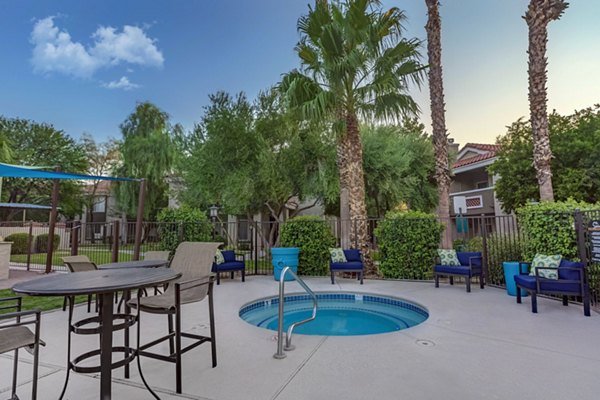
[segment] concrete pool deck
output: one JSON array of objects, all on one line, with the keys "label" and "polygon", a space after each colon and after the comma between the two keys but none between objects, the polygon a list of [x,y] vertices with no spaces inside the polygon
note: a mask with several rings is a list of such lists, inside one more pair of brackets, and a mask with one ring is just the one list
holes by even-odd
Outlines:
[{"label": "concrete pool deck", "polygon": [[[220,286],[215,286],[215,305],[218,359],[218,367],[211,369],[209,344],[205,344],[184,355],[183,395],[174,394],[174,365],[146,358],[142,359],[143,373],[162,399],[262,400],[337,399],[422,399],[467,400],[494,399],[597,400],[600,394],[600,315],[592,311],[592,317],[584,317],[581,305],[562,306],[560,301],[539,299],[539,314],[531,314],[529,297],[520,306],[502,290],[489,287],[483,290],[474,285],[471,293],[466,293],[463,285],[441,284],[438,290],[431,283],[366,280],[362,287],[356,280],[340,279],[332,286],[328,278],[307,278],[306,282],[314,291],[353,291],[391,295],[417,302],[428,308],[431,317],[422,324],[399,332],[369,336],[333,337],[294,335],[295,349],[283,361],[272,358],[276,350],[275,333],[251,325],[237,317],[240,306],[261,297],[277,294],[277,286],[272,277],[249,276],[245,283],[223,279]],[[41,335],[48,345],[40,351],[39,399],[57,399],[65,375],[67,313],[55,311],[43,314]],[[132,378],[125,381],[122,369],[113,371],[113,399],[150,399],[150,394],[143,389],[136,366],[132,363]],[[65,398],[75,400],[97,399],[99,395],[99,380],[97,375],[72,374]],[[185,329],[208,334],[208,310],[205,302],[184,306],[183,323]],[[142,314],[142,342],[163,334],[167,331],[166,316]],[[31,356],[22,351],[19,372],[19,395],[22,400],[30,398]],[[9,396],[12,362],[9,354],[0,355],[0,399]],[[74,335],[74,354],[92,349],[97,343],[97,338]],[[286,293],[301,292],[299,284],[292,282],[286,284]],[[87,316],[85,307],[78,306],[74,318]],[[120,343],[122,334],[115,333],[115,342]]]}]

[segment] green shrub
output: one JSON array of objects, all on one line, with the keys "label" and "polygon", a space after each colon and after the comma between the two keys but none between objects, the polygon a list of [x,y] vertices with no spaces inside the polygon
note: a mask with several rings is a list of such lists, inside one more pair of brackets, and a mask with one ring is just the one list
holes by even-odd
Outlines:
[{"label": "green shrub", "polygon": [[379,267],[380,271],[385,278],[408,279],[431,279],[433,262],[436,256],[443,227],[437,220],[433,214],[415,211],[407,212],[389,212],[375,231],[378,241],[382,260]]},{"label": "green shrub", "polygon": [[[35,237],[35,248],[37,253],[47,253],[48,251],[48,246],[47,248],[49,234],[41,234]],[[55,232],[53,239],[53,251],[55,251],[58,247],[60,243],[60,237],[61,236],[56,233]]]},{"label": "green shrub", "polygon": [[461,252],[483,252],[483,238],[480,236],[474,236],[473,238],[467,239],[458,239],[453,241],[453,247],[456,251]]},{"label": "green shrub", "polygon": [[281,226],[280,242],[283,247],[296,247],[300,248],[298,273],[302,275],[325,275],[328,273],[329,259],[329,248],[334,247],[336,242],[326,222],[318,217],[312,216],[302,216],[291,219]]},{"label": "green shrub", "polygon": [[487,237],[487,253],[488,275],[485,279],[490,283],[496,285],[501,285],[505,284],[504,276],[503,263],[505,261],[521,261],[523,244],[516,232],[509,234],[495,233]]},{"label": "green shrub", "polygon": [[185,206],[178,208],[165,208],[160,211],[157,218],[159,223],[158,231],[161,250],[167,250],[173,253],[179,244],[184,241],[193,241],[206,242],[212,240],[212,225],[208,220],[204,212],[198,209]]},{"label": "green shrub", "polygon": [[529,204],[517,210],[518,222],[524,236],[524,242],[522,253],[523,260],[531,262],[536,253],[547,254],[560,254],[565,258],[572,260],[578,260],[576,237],[574,226],[574,213],[576,209],[585,210],[598,209],[596,205],[569,200],[564,202],[544,202],[537,204]]},{"label": "green shrub", "polygon": [[8,242],[13,242],[11,248],[11,254],[28,254],[28,247],[27,249],[29,234],[27,233],[12,233],[3,239]]}]

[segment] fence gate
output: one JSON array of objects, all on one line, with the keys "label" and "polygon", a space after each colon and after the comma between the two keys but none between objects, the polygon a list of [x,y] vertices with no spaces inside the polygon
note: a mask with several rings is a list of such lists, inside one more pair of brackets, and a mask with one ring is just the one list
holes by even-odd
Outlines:
[{"label": "fence gate", "polygon": [[579,257],[587,266],[588,283],[589,283],[592,307],[600,312],[600,210],[593,210],[589,211],[575,212],[575,221],[577,236],[577,242]]}]

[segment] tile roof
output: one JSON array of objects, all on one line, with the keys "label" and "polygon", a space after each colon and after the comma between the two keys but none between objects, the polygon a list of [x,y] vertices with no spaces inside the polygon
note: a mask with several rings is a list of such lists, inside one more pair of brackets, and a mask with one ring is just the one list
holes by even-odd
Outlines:
[{"label": "tile roof", "polygon": [[490,159],[495,157],[497,152],[500,148],[500,145],[490,144],[468,143],[463,147],[463,151],[466,148],[471,148],[482,151],[486,151],[486,153],[473,156],[461,159],[456,161],[453,165],[454,169],[464,166],[474,164],[486,160]]},{"label": "tile roof", "polygon": [[468,143],[462,148],[468,148],[468,147],[476,149],[483,151],[488,151],[495,152],[499,150],[501,146],[494,144],[488,144],[472,143]]}]

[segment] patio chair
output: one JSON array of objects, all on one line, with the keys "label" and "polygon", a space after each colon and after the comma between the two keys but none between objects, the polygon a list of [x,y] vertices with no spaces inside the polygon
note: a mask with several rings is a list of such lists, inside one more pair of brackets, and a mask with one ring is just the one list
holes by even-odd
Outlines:
[{"label": "patio chair", "polygon": [[231,279],[234,279],[234,275],[235,271],[241,271],[241,276],[242,282],[245,282],[245,254],[236,254],[234,250],[221,250],[224,260],[225,261],[217,265],[216,260],[213,262],[211,271],[216,274],[217,285],[221,284],[220,283],[220,273],[227,272],[231,273]]},{"label": "patio chair", "polygon": [[[170,261],[170,251],[146,251],[144,254],[144,260],[159,260]],[[160,288],[156,286],[154,288],[154,294],[156,295],[162,292]]]},{"label": "patio chair", "polygon": [[[540,271],[549,269],[547,268],[535,267],[535,275],[522,274],[513,276],[517,287],[527,291],[531,296],[532,313],[537,313],[537,295],[540,294],[562,296],[563,305],[568,307],[568,296],[576,296],[582,298],[584,313],[585,316],[590,316],[590,293],[586,269],[584,263],[562,259],[558,267],[558,279],[551,279],[545,278],[540,275]],[[522,301],[521,291],[517,289],[517,296],[516,300],[519,305]],[[519,264],[529,266],[529,263],[521,263]]]},{"label": "patio chair", "polygon": [[162,260],[169,261],[170,257],[170,252],[168,251],[146,251],[144,254],[144,260]]},{"label": "patio chair", "polygon": [[[88,271],[92,271],[97,270],[96,264],[90,261],[88,257],[84,255],[78,255],[74,256],[68,256],[62,257],[62,260],[69,270],[70,273],[83,272]],[[89,313],[91,310],[92,295],[89,294],[87,304],[87,312]],[[67,297],[65,297],[63,303],[62,311],[66,311]],[[96,305],[96,311],[97,309],[97,303]]]},{"label": "patio chair", "polygon": [[[164,336],[142,345],[139,340],[141,322],[138,318],[138,354],[144,356],[173,363],[176,367],[176,393],[182,393],[182,365],[181,358],[183,354],[205,342],[211,342],[212,364],[213,369],[217,364],[213,298],[214,275],[210,271],[215,253],[221,243],[189,242],[182,242],[177,248],[171,262],[171,269],[181,273],[182,277],[174,283],[169,284],[163,294],[137,298],[129,301],[129,306],[138,309],[138,317],[141,311],[156,314],[163,314],[168,316],[168,334]],[[181,331],[181,305],[201,301],[208,296],[208,301],[210,328],[210,337]],[[157,354],[146,350],[167,340],[169,341],[169,355]],[[182,349],[181,337],[195,340],[190,344]],[[176,319],[173,325],[173,315]]]},{"label": "patio chair", "polygon": [[[46,345],[40,338],[40,320],[41,314],[40,310],[22,311],[22,297],[0,298],[0,354],[12,351],[14,351],[12,385],[11,396],[10,400],[17,400],[19,399],[16,393],[17,383],[17,376],[19,356],[19,349],[23,348],[33,354],[33,367],[32,390],[31,400],[37,400],[37,394],[38,369],[39,359],[39,345]],[[22,317],[36,316],[34,319],[22,319]],[[27,325],[35,324],[33,332]],[[7,312],[7,310],[16,310],[12,312]],[[6,320],[15,320],[12,323]]]},{"label": "patio chair", "polygon": [[453,285],[454,281],[454,277],[461,277],[465,278],[466,284],[466,292],[471,293],[471,281],[472,277],[479,276],[480,288],[484,290],[485,283],[482,265],[482,252],[457,252],[456,255],[461,265],[442,265],[438,260],[434,266],[433,271],[434,273],[435,287],[439,289],[439,276],[448,276],[450,285]]},{"label": "patio chair", "polygon": [[361,285],[363,284],[364,268],[364,262],[363,258],[362,253],[359,249],[344,249],[343,252],[345,256],[347,262],[333,262],[330,256],[330,267],[331,283],[335,285],[335,272],[350,272],[358,274],[358,279]]}]

